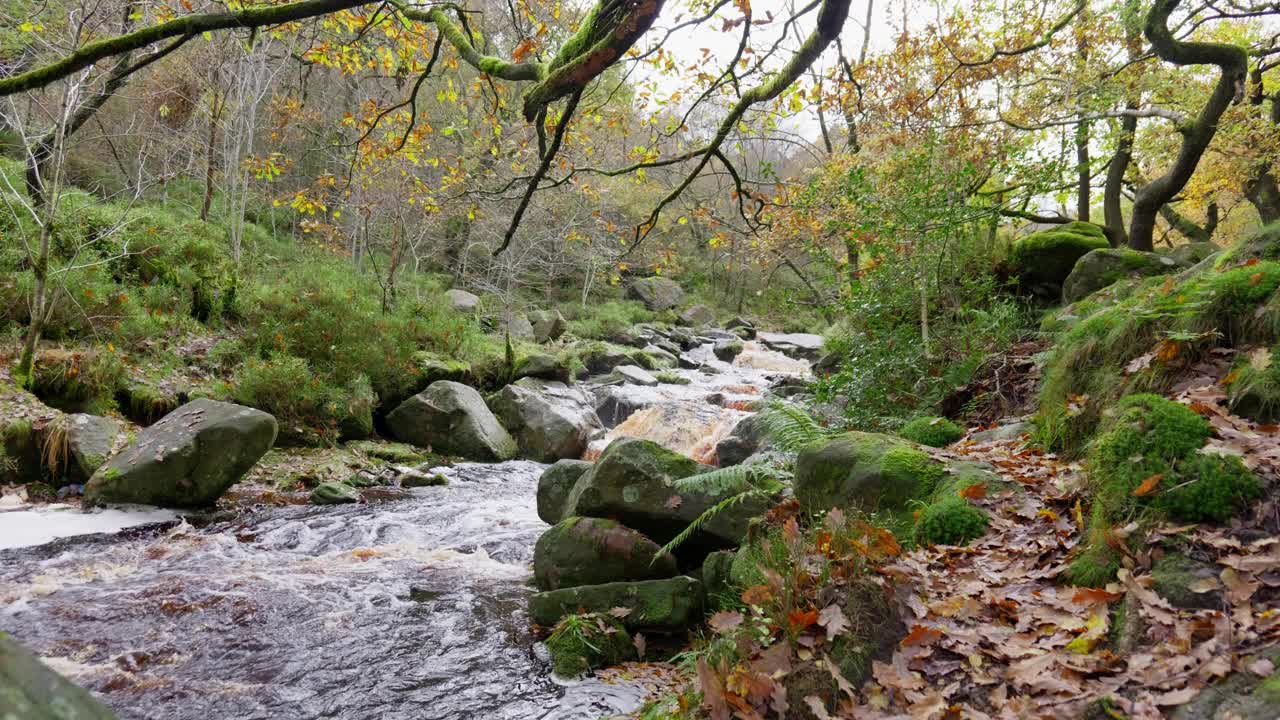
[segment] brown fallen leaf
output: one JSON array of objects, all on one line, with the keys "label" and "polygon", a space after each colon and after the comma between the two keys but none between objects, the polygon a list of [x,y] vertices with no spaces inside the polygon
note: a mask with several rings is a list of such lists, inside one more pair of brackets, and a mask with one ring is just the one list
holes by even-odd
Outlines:
[{"label": "brown fallen leaf", "polygon": [[1164,476],[1163,473],[1156,473],[1146,478],[1132,491],[1132,495],[1136,497],[1141,497],[1151,494],[1156,488]]},{"label": "brown fallen leaf", "polygon": [[823,609],[819,614],[817,623],[825,629],[828,640],[833,640],[838,636],[846,632],[849,627],[848,621],[843,611],[838,605],[832,604]]},{"label": "brown fallen leaf", "polygon": [[717,633],[722,634],[726,634],[740,626],[744,620],[744,616],[740,613],[735,611],[722,611],[714,614],[708,619],[707,623],[710,628]]},{"label": "brown fallen leaf", "polygon": [[938,630],[920,625],[914,625],[909,633],[904,637],[900,643],[901,647],[907,647],[915,645],[930,645],[937,641],[943,634]]}]

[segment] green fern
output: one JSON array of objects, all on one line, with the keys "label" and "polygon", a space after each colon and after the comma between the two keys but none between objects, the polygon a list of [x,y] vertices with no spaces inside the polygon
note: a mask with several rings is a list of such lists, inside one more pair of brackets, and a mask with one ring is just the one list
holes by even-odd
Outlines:
[{"label": "green fern", "polygon": [[842,430],[825,427],[815,418],[798,405],[777,401],[773,401],[760,413],[760,424],[764,434],[772,440],[777,448],[785,452],[798,452],[810,446],[839,434]]}]

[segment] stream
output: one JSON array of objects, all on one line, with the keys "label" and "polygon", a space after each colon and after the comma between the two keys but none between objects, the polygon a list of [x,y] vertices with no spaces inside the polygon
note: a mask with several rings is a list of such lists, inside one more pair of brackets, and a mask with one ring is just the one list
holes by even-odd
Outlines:
[{"label": "stream", "polygon": [[[632,712],[645,700],[642,687],[593,679],[566,682],[553,677],[526,615],[533,544],[546,527],[535,514],[537,478],[546,466],[524,460],[493,464],[464,463],[442,470],[451,480],[447,486],[418,488],[358,505],[265,507],[241,512],[235,519],[197,528],[153,508],[89,514],[49,507],[1,509],[0,624],[54,669],[93,691],[125,720],[313,718],[594,719]],[[751,343],[731,365],[714,359],[708,346],[694,350],[714,372],[679,370],[690,385],[598,387],[626,401],[632,412],[592,445],[589,456],[617,435],[646,437],[702,460],[713,458],[715,441],[725,436],[778,374],[803,374],[808,365]]]}]

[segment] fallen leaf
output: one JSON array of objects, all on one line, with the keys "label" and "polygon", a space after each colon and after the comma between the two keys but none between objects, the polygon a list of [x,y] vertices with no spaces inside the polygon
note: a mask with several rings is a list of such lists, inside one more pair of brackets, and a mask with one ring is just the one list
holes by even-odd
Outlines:
[{"label": "fallen leaf", "polygon": [[664,503],[664,507],[669,510],[675,510],[679,508],[682,503],[682,497],[678,494],[674,494]]},{"label": "fallen leaf", "polygon": [[645,656],[646,644],[646,640],[642,633],[636,633],[633,637],[633,644],[637,652],[637,657],[641,660],[643,660]]},{"label": "fallen leaf", "polygon": [[901,646],[906,647],[916,645],[929,645],[937,641],[943,634],[938,630],[920,625],[914,625],[909,633],[904,637],[900,643]]},{"label": "fallen leaf", "polygon": [[849,624],[843,611],[838,605],[832,604],[823,609],[819,614],[817,623],[825,629],[828,640],[832,640],[843,633],[847,632]]},{"label": "fallen leaf", "polygon": [[794,610],[789,612],[787,615],[788,622],[793,632],[798,632],[807,628],[818,622],[819,612],[812,608],[806,611]]},{"label": "fallen leaf", "polygon": [[986,483],[976,483],[966,487],[959,491],[959,495],[965,499],[974,500],[982,499],[986,497],[987,489]]},{"label": "fallen leaf", "polygon": [[735,629],[741,625],[744,619],[741,613],[734,611],[722,611],[716,613],[709,618],[707,623],[710,628],[717,633],[721,634],[725,634]]},{"label": "fallen leaf", "polygon": [[1136,497],[1141,497],[1151,494],[1156,488],[1164,476],[1163,473],[1156,473],[1146,478],[1132,491],[1132,495]]}]

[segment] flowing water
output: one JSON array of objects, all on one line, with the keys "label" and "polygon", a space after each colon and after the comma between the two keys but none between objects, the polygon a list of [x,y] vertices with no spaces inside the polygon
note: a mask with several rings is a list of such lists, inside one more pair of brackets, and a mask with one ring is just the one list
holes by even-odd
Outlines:
[{"label": "flowing water", "polygon": [[[553,679],[525,615],[533,544],[545,527],[535,513],[536,480],[544,466],[523,460],[497,464],[462,464],[446,470],[450,485],[381,493],[380,499],[358,505],[273,507],[241,512],[235,519],[197,528],[166,516],[126,511],[98,517],[52,509],[0,511],[0,539],[25,547],[0,550],[0,627],[129,719],[390,718],[598,718],[632,711],[644,700],[641,688],[591,679],[569,683]],[[683,371],[691,385],[633,389],[641,410],[609,433],[650,437],[690,454],[704,453],[710,436],[723,436],[744,413],[707,402],[707,395],[758,397],[771,370],[795,371],[786,359],[751,345],[733,367],[710,359],[718,374]],[[670,426],[697,427],[696,433],[670,434]],[[120,531],[131,521],[151,524]]]}]

